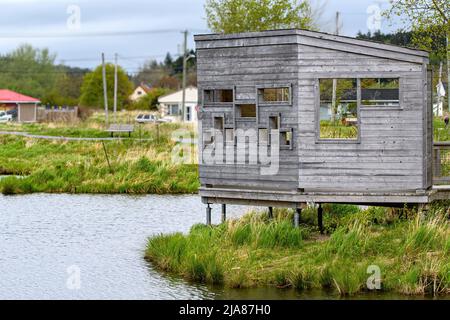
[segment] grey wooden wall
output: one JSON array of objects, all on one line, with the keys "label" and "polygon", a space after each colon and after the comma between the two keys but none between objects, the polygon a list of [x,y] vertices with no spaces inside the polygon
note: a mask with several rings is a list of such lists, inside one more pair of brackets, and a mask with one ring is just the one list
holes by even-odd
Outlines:
[{"label": "grey wooden wall", "polygon": [[[318,190],[391,190],[413,190],[423,188],[424,167],[423,162],[424,129],[423,124],[423,81],[422,64],[418,64],[383,58],[374,57],[315,46],[299,45],[299,68],[300,104],[298,109],[300,125],[299,144],[299,184],[302,188]],[[317,141],[315,132],[318,130],[316,113],[318,106],[318,79],[331,77],[368,78],[400,77],[400,107],[360,107],[360,141],[356,143],[322,143]]]},{"label": "grey wooden wall", "polygon": [[[298,48],[295,35],[288,37],[276,37],[257,39],[250,39],[243,46],[234,44],[232,40],[221,43],[197,43],[197,62],[198,84],[200,99],[205,88],[235,88],[235,104],[205,105],[202,126],[204,131],[212,128],[214,115],[225,114],[226,121],[225,128],[242,129],[268,127],[269,116],[274,113],[282,113],[281,129],[294,128],[294,141],[297,141],[298,125],[297,113],[298,99],[298,70],[297,66],[298,58]],[[296,189],[298,185],[298,151],[296,146],[291,150],[280,150],[280,168],[277,175],[261,175],[260,165],[200,165],[200,177],[202,185],[252,187],[267,189],[273,188],[287,190]],[[258,107],[257,119],[243,120],[236,119],[233,115],[235,111],[235,105],[248,103],[253,104],[257,103],[257,86],[292,86],[292,92],[293,104],[273,106],[266,105]],[[210,45],[219,47],[217,48],[206,48]]]},{"label": "grey wooden wall", "polygon": [[[203,88],[235,88],[236,103],[255,103],[257,86],[292,85],[292,106],[258,106],[258,123],[234,121],[234,104],[210,106],[206,104],[200,128],[206,130],[212,127],[212,118],[215,113],[226,114],[226,127],[239,128],[265,126],[269,115],[275,113],[281,113],[281,129],[294,128],[293,150],[280,150],[280,172],[275,176],[260,176],[259,165],[200,165],[200,177],[202,185],[265,189],[339,191],[363,191],[414,190],[427,188],[430,183],[428,170],[431,159],[426,156],[431,127],[427,121],[426,104],[426,75],[424,68],[428,59],[423,53],[369,42],[302,31],[290,30],[228,36],[196,36],[198,67],[198,85],[201,104]],[[332,142],[328,144],[317,140],[318,120],[318,78],[400,78],[400,107],[360,107],[360,140],[353,143]]]}]

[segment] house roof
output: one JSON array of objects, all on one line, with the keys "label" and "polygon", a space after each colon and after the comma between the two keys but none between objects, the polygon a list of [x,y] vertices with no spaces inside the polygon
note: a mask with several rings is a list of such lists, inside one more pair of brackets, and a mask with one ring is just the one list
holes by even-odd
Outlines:
[{"label": "house roof", "polygon": [[19,93],[6,89],[0,89],[0,103],[38,103],[41,101],[40,100],[29,96],[23,95]]},{"label": "house roof", "polygon": [[[179,91],[160,97],[158,100],[159,103],[169,104],[172,103],[182,103],[182,94],[183,90],[179,90]],[[191,86],[186,88],[186,96],[185,100],[186,102],[197,103],[198,101],[198,89],[195,87]]]},{"label": "house roof", "polygon": [[149,93],[152,89],[152,87],[146,84],[142,83],[138,86],[137,86],[135,90],[138,90],[136,89],[141,88],[144,92]]},{"label": "house roof", "polygon": [[[333,44],[333,50],[337,50],[360,54],[361,55],[370,55],[404,61],[419,63],[428,63],[429,53],[426,51],[373,41],[360,39],[301,29],[285,29],[283,30],[271,30],[255,32],[250,32],[234,34],[203,34],[195,36],[197,50],[206,49],[211,49],[227,47],[241,47],[246,45],[254,45],[251,39],[260,38],[265,38],[265,40],[260,42],[265,45],[278,44],[293,44],[293,43],[316,46],[319,45],[328,48]],[[278,41],[274,41],[273,38],[278,38]],[[371,49],[370,52],[364,49]]]}]

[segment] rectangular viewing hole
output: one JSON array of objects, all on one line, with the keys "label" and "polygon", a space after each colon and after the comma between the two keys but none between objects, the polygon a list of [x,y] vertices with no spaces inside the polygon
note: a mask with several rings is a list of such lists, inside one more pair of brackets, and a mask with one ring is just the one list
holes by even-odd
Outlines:
[{"label": "rectangular viewing hole", "polygon": [[399,78],[367,78],[365,79],[361,79],[361,105],[366,106],[378,106],[397,107],[400,105],[399,96]]},{"label": "rectangular viewing hole", "polygon": [[268,129],[264,128],[260,128],[258,131],[258,138],[259,144],[268,144],[269,142],[269,138]]},{"label": "rectangular viewing hole", "polygon": [[224,121],[223,117],[214,117],[214,129],[216,130],[223,131],[224,125]]},{"label": "rectangular viewing hole", "polygon": [[244,104],[240,105],[237,105],[237,112],[239,117],[242,118],[256,118],[256,105],[254,104]]},{"label": "rectangular viewing hole", "polygon": [[358,116],[357,87],[357,79],[319,79],[320,91],[320,139],[357,140],[359,128]]},{"label": "rectangular viewing hole", "polygon": [[233,90],[231,89],[206,89],[208,90],[204,90],[204,103],[232,103],[234,100],[233,94]]},{"label": "rectangular viewing hole", "polygon": [[205,146],[210,145],[214,143],[214,136],[211,131],[212,130],[208,130],[204,132],[203,133],[203,142]]},{"label": "rectangular viewing hole", "polygon": [[288,87],[281,87],[277,88],[266,88],[258,89],[258,94],[259,102],[281,102],[288,103],[290,100],[290,88]]},{"label": "rectangular viewing hole", "polygon": [[225,143],[228,145],[234,145],[234,129],[228,128],[229,129],[225,129]]},{"label": "rectangular viewing hole", "polygon": [[293,133],[291,129],[290,131],[286,131],[280,132],[280,146],[288,147],[292,147],[292,143]]},{"label": "rectangular viewing hole", "polygon": [[278,130],[280,126],[280,121],[278,116],[270,116],[269,119],[269,129],[272,130]]}]

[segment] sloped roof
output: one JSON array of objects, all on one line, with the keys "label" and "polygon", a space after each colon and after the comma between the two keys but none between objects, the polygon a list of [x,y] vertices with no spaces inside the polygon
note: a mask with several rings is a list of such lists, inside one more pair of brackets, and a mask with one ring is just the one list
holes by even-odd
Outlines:
[{"label": "sloped roof", "polygon": [[143,90],[145,91],[143,92],[149,93],[152,89],[152,87],[144,83],[141,83],[140,85],[136,87],[136,89],[141,88]]},{"label": "sloped roof", "polygon": [[0,89],[0,103],[38,103],[41,101],[40,100],[29,96],[23,95],[19,93],[6,89]]},{"label": "sloped roof", "polygon": [[[159,103],[169,104],[172,103],[182,103],[182,94],[183,90],[179,90],[179,91],[160,97],[158,100]],[[195,87],[186,87],[186,96],[185,100],[186,102],[197,103],[198,101],[198,89]]]},{"label": "sloped roof", "polygon": [[[301,29],[285,29],[283,30],[272,30],[231,34],[201,34],[194,37],[196,44],[197,50],[208,49],[217,49],[227,47],[239,47],[258,44],[259,45],[284,44],[301,44],[309,46],[319,46],[330,49],[355,53],[362,55],[370,55],[404,61],[419,63],[428,63],[429,54],[427,51],[399,46],[390,44],[386,44],[369,40],[358,39],[345,36],[341,36],[320,32]],[[265,38],[259,42],[254,40],[258,38]]]}]

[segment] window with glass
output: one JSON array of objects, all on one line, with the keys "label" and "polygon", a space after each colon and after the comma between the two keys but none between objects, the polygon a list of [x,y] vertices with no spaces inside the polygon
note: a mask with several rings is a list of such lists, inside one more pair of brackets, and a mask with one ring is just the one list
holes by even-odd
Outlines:
[{"label": "window with glass", "polygon": [[319,79],[320,95],[320,139],[353,140],[357,140],[359,128],[358,113],[357,79]]},{"label": "window with glass", "polygon": [[361,80],[361,105],[366,106],[378,106],[397,107],[400,105],[399,96],[399,78],[366,78]]},{"label": "window with glass", "polygon": [[172,104],[174,105],[169,105],[168,108],[168,115],[177,116],[179,115],[179,105],[177,104]]},{"label": "window with glass", "polygon": [[233,90],[231,89],[206,89],[208,90],[204,90],[204,103],[208,104],[209,103],[232,103],[234,100],[233,95]]},{"label": "window with glass", "polygon": [[260,103],[269,103],[273,102],[280,103],[289,103],[290,101],[290,88],[288,87],[281,87],[277,88],[264,88],[258,89],[258,98]]}]

